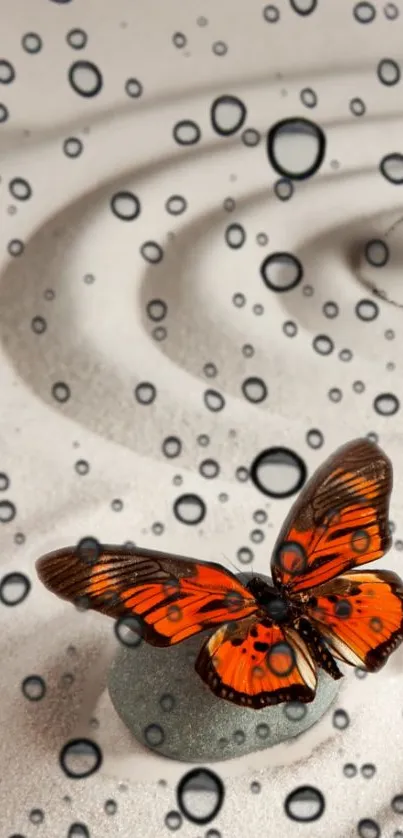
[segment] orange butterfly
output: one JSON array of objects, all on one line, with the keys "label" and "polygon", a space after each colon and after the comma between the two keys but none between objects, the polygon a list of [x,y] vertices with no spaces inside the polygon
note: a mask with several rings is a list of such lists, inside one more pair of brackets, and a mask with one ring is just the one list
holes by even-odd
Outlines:
[{"label": "orange butterfly", "polygon": [[207,629],[215,629],[200,651],[194,668],[217,696],[255,709],[287,701],[311,702],[315,696],[318,666],[335,679],[342,677],[335,658],[370,671],[378,670],[403,639],[403,583],[395,573],[382,570],[371,572],[351,569],[381,557],[391,546],[387,508],[392,487],[392,464],[378,446],[363,438],[340,447],[313,475],[294,504],[282,528],[271,559],[273,587],[257,576],[244,584],[221,565],[134,547],[99,545],[96,551],[74,547],[64,548],[44,556],[35,563],[40,580],[56,595],[121,620],[136,617],[142,639],[155,646],[171,646]]}]

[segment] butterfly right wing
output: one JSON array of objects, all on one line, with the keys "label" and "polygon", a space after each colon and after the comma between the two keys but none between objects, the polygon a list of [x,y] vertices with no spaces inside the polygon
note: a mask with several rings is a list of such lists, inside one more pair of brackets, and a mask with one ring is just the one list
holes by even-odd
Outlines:
[{"label": "butterfly right wing", "polygon": [[315,696],[317,681],[317,672],[316,665],[308,648],[296,630],[275,625],[269,620],[259,619],[259,615],[253,615],[241,621],[222,626],[205,642],[200,651],[195,665],[196,671],[209,687],[213,693],[238,705],[251,707],[256,709],[289,701],[311,702]]},{"label": "butterfly right wing", "polygon": [[344,662],[374,672],[383,666],[390,655],[403,641],[403,582],[395,573],[385,570],[377,571],[352,571],[313,589],[304,612],[320,632],[331,652]]}]

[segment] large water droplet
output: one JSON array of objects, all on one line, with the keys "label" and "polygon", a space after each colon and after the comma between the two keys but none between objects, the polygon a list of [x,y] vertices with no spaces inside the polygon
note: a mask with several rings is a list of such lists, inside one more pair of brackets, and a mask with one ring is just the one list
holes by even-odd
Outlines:
[{"label": "large water droplet", "polygon": [[238,97],[231,95],[223,95],[214,100],[211,109],[211,120],[214,130],[219,134],[223,136],[229,136],[235,133],[241,128],[245,121],[247,112],[245,104]]},{"label": "large water droplet", "polygon": [[283,498],[290,497],[301,489],[306,479],[307,471],[305,464],[301,457],[291,450],[283,447],[272,447],[261,452],[252,463],[250,470],[250,476],[255,485],[263,494],[277,498]]},{"label": "large water droplet", "polygon": [[74,91],[85,98],[92,97],[98,94],[102,88],[103,84],[102,74],[97,66],[91,62],[87,61],[77,61],[71,65],[68,74],[69,81]]},{"label": "large water droplet", "polygon": [[174,504],[174,513],[181,522],[190,525],[197,525],[203,520],[206,514],[206,507],[205,503],[201,497],[195,494],[184,494],[177,498]]},{"label": "large water droplet", "polygon": [[290,4],[292,9],[299,14],[303,16],[307,16],[316,10],[318,0],[290,0]]},{"label": "large water droplet", "polygon": [[65,743],[60,753],[60,764],[67,776],[74,779],[82,779],[88,777],[97,771],[100,767],[102,763],[102,753],[98,744],[91,740],[85,738],[77,739],[72,739]]},{"label": "large water droplet", "polygon": [[270,163],[279,174],[288,178],[300,180],[308,178],[315,174],[323,162],[326,146],[326,137],[321,127],[311,121],[301,118],[284,119],[271,127],[267,136],[267,152]]},{"label": "large water droplet", "polygon": [[391,153],[383,157],[380,163],[380,170],[384,177],[390,182],[394,184],[399,185],[403,183],[403,154],[395,152],[397,153]]},{"label": "large water droplet", "polygon": [[201,769],[197,768],[187,773],[180,781],[177,788],[177,798],[179,807],[182,813],[190,820],[197,824],[202,825],[209,823],[218,813],[223,803],[225,790],[223,783],[219,776],[207,769]]},{"label": "large water droplet", "polygon": [[0,600],[4,605],[11,606],[15,606],[23,602],[28,595],[32,584],[26,575],[19,572],[12,572],[5,575],[0,582]]},{"label": "large water droplet", "polygon": [[325,801],[322,793],[316,788],[309,786],[302,786],[297,788],[287,796],[284,804],[287,815],[293,820],[303,822],[310,822],[320,818],[325,808]]},{"label": "large water droplet", "polygon": [[377,396],[374,400],[373,406],[376,412],[383,416],[391,416],[398,412],[400,407],[400,403],[397,397],[392,393],[382,393]]},{"label": "large water droplet", "polygon": [[267,256],[261,264],[260,271],[263,280],[265,284],[269,289],[280,293],[292,290],[300,283],[303,277],[303,268],[301,263],[293,254],[285,252],[275,252]]},{"label": "large water droplet", "polygon": [[78,822],[74,822],[69,828],[67,838],[90,838],[90,833],[87,827],[84,823]]}]

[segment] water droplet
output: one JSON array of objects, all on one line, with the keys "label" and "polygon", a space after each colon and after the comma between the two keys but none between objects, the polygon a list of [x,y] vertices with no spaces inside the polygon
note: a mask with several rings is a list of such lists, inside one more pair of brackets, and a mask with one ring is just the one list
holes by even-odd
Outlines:
[{"label": "water droplet", "polygon": [[358,97],[355,97],[350,100],[350,109],[353,115],[359,117],[364,115],[366,111],[366,106],[362,99]]},{"label": "water droplet", "polygon": [[43,317],[37,316],[32,319],[31,323],[31,327],[33,331],[37,334],[42,334],[46,331],[47,325],[46,321]]},{"label": "water droplet", "polygon": [[23,694],[28,700],[33,701],[37,701],[41,700],[44,696],[46,692],[46,684],[44,680],[41,676],[35,675],[31,675],[24,678],[21,686]]},{"label": "water droplet", "polygon": [[392,153],[383,157],[380,163],[380,170],[383,176],[391,183],[399,185],[403,183],[403,154],[399,153]]},{"label": "water droplet", "polygon": [[262,402],[268,397],[268,389],[266,384],[262,379],[255,376],[251,376],[243,381],[242,386],[242,392],[246,399],[253,403],[257,404]]},{"label": "water droplet", "polygon": [[155,385],[150,382],[140,382],[136,387],[134,391],[135,398],[139,403],[143,405],[147,405],[152,404],[155,400],[157,393]]},{"label": "water droplet", "polygon": [[91,566],[95,565],[98,561],[102,552],[101,544],[92,536],[84,536],[78,543],[76,547],[76,552],[77,558],[85,564]]},{"label": "water droplet", "polygon": [[250,785],[251,792],[254,794],[260,793],[261,789],[261,784],[257,781],[252,781]]},{"label": "water droplet", "polygon": [[393,20],[397,18],[399,14],[399,11],[395,3],[391,2],[385,4],[384,11],[385,17],[390,20]]},{"label": "water droplet", "polygon": [[307,715],[307,710],[306,705],[300,702],[296,701],[284,704],[284,713],[286,717],[289,721],[295,722],[299,722]]},{"label": "water droplet", "polygon": [[64,403],[68,401],[71,395],[70,387],[64,382],[56,382],[52,387],[52,395],[56,401],[60,403]]},{"label": "water droplet", "polygon": [[174,697],[170,694],[166,693],[161,696],[159,703],[161,708],[164,712],[168,712],[172,711],[175,705],[175,701]]},{"label": "water droplet", "polygon": [[90,833],[87,827],[84,823],[76,822],[71,824],[69,828],[67,838],[90,838]]},{"label": "water droplet", "polygon": [[317,124],[302,118],[283,119],[270,128],[267,137],[267,155],[272,166],[280,175],[297,180],[306,179],[314,175],[320,167],[324,158],[326,146],[326,138],[322,129]]},{"label": "water droplet", "polygon": [[334,727],[340,730],[345,730],[348,726],[350,721],[347,712],[342,709],[336,709],[333,714],[333,723]]},{"label": "water droplet", "polygon": [[397,413],[400,407],[400,403],[398,399],[394,394],[390,393],[381,393],[374,399],[373,406],[377,413],[383,416],[391,416]]},{"label": "water droplet", "polygon": [[318,449],[323,446],[324,441],[324,437],[321,431],[317,429],[310,429],[306,435],[306,439],[309,446],[314,449]]},{"label": "water droplet", "polygon": [[399,794],[395,796],[394,796],[392,800],[391,804],[393,811],[399,814],[403,814],[403,794]]},{"label": "water droplet", "polygon": [[360,820],[357,826],[357,831],[360,838],[380,838],[381,832],[379,826],[373,819],[365,818]]},{"label": "water droplet", "polygon": [[181,827],[182,823],[182,817],[179,812],[172,810],[166,816],[165,820],[165,824],[170,830],[175,831]]},{"label": "water droplet", "polygon": [[338,388],[331,388],[328,393],[329,399],[335,403],[337,403],[341,401],[342,397],[342,391]]},{"label": "water droplet", "polygon": [[118,218],[125,221],[131,221],[137,218],[141,211],[141,207],[139,199],[134,193],[126,190],[122,190],[115,193],[112,197],[110,203],[111,209],[114,215]]},{"label": "water droplet", "polygon": [[81,459],[75,462],[75,469],[77,473],[81,476],[85,476],[89,473],[90,467],[88,461]]},{"label": "water droplet", "polygon": [[176,142],[180,145],[192,145],[198,142],[201,138],[201,131],[199,126],[192,120],[183,120],[175,124],[173,131],[173,136]]},{"label": "water droplet", "polygon": [[234,249],[238,249],[244,245],[246,238],[246,234],[244,229],[242,225],[238,223],[233,223],[228,225],[225,232],[225,238],[226,242],[230,248]]},{"label": "water droplet", "polygon": [[69,30],[66,36],[66,40],[69,46],[75,49],[81,49],[85,47],[87,43],[88,38],[86,33],[84,30],[77,28]]},{"label": "water droplet", "polygon": [[124,646],[132,648],[138,647],[142,642],[143,629],[141,619],[134,615],[124,615],[117,620],[114,625],[116,635],[118,639]]},{"label": "water droplet", "polygon": [[98,744],[93,741],[85,738],[79,739],[72,739],[65,743],[60,753],[60,763],[62,768],[68,777],[75,779],[82,779],[90,776],[98,770],[102,763],[102,753]]},{"label": "water droplet", "polygon": [[302,16],[306,16],[310,14],[316,10],[318,0],[290,0],[291,7],[294,11]]},{"label": "water droplet", "polygon": [[211,107],[211,121],[213,129],[221,136],[230,136],[236,133],[243,125],[245,121],[247,113],[246,107],[242,100],[235,96],[231,95],[222,95],[215,99]]},{"label": "water droplet", "polygon": [[378,317],[379,313],[379,308],[376,302],[372,300],[368,299],[362,299],[356,304],[355,311],[358,318],[366,322],[370,322],[374,320]]},{"label": "water droplet", "polygon": [[219,465],[216,460],[210,459],[205,459],[200,463],[199,470],[202,476],[208,479],[213,479],[219,475],[220,469]]},{"label": "water droplet", "polygon": [[[370,763],[365,763],[367,764],[363,764],[361,768],[361,772],[364,778],[368,779],[372,778],[375,774],[376,772],[376,768],[374,764]],[[403,795],[402,797],[402,803],[403,801]],[[402,809],[402,814],[403,812],[403,807]]]},{"label": "water droplet", "polygon": [[10,255],[14,257],[18,257],[23,253],[24,249],[24,244],[21,240],[17,239],[11,239],[7,246],[7,250]]},{"label": "water droplet", "polygon": [[267,652],[266,659],[267,666],[274,675],[280,677],[288,677],[293,671],[295,667],[295,654],[292,646],[285,641],[272,644]]},{"label": "water droplet", "polygon": [[270,729],[268,725],[264,723],[259,723],[256,727],[256,734],[258,738],[264,740],[268,738],[270,734]]},{"label": "water droplet", "polygon": [[103,84],[102,74],[99,69],[94,63],[87,61],[77,61],[70,66],[68,74],[68,78],[71,86],[76,93],[86,98],[95,96],[101,91]]},{"label": "water droplet", "polygon": [[359,22],[365,24],[369,23],[373,21],[376,15],[376,11],[372,3],[368,2],[358,2],[354,7],[353,12],[354,18]]},{"label": "water droplet", "polygon": [[164,439],[162,446],[162,450],[166,457],[173,458],[179,456],[181,452],[182,448],[182,444],[179,438],[173,436],[169,436]]},{"label": "water droplet", "polygon": [[29,815],[29,819],[33,824],[38,825],[44,822],[44,811],[38,808],[35,808],[30,811]]},{"label": "water droplet", "polygon": [[292,197],[294,190],[293,182],[286,178],[281,178],[274,184],[274,190],[276,195],[280,200],[285,201],[289,200]]},{"label": "water droplet", "polygon": [[0,601],[7,606],[15,606],[21,604],[27,597],[31,588],[31,582],[25,574],[18,572],[12,572],[5,575],[0,582]]},{"label": "water droplet", "polygon": [[32,189],[28,181],[19,177],[17,177],[12,179],[9,183],[9,190],[12,196],[17,200],[24,201],[29,199],[32,195]]},{"label": "water droplet", "polygon": [[253,551],[248,547],[240,547],[237,552],[237,557],[238,561],[242,564],[249,564],[253,560],[254,556]]},{"label": "water droplet", "polygon": [[179,32],[175,32],[173,36],[172,37],[172,41],[175,46],[180,49],[187,45],[187,39],[186,37],[183,33]]},{"label": "water droplet", "polygon": [[395,60],[391,59],[382,59],[379,63],[377,69],[377,73],[379,81],[387,86],[392,86],[398,83],[400,79],[400,70],[399,66]]},{"label": "water droplet", "polygon": [[319,354],[324,355],[328,355],[332,353],[334,349],[334,344],[330,337],[324,334],[320,334],[315,337],[312,344],[315,351]]},{"label": "water droplet", "polygon": [[245,146],[250,147],[255,147],[259,144],[261,137],[260,133],[256,129],[252,128],[246,128],[242,133],[241,137],[243,142]]},{"label": "water droplet", "polygon": [[153,264],[157,264],[161,262],[163,258],[163,249],[157,242],[153,241],[147,241],[140,247],[140,252],[142,256],[148,263]]},{"label": "water droplet", "polygon": [[389,259],[389,249],[386,243],[380,239],[372,239],[365,245],[365,257],[369,264],[375,267],[382,267],[386,265]]},{"label": "water droplet", "polygon": [[173,509],[175,516],[183,523],[190,525],[197,525],[203,520],[206,514],[206,505],[203,499],[199,495],[189,493],[180,496],[175,500]]},{"label": "water droplet", "polygon": [[312,88],[305,88],[301,91],[300,96],[301,101],[307,108],[312,108],[316,106],[318,100],[317,95]]},{"label": "water droplet", "polygon": [[207,389],[204,393],[203,397],[205,406],[212,412],[217,412],[221,410],[225,407],[225,400],[221,393],[216,390],[212,389]]},{"label": "water droplet", "polygon": [[323,794],[316,788],[309,786],[302,786],[297,788],[287,796],[284,804],[287,815],[293,820],[303,822],[310,822],[320,818],[325,808],[325,802]]},{"label": "water droplet", "polygon": [[125,84],[125,91],[127,95],[131,98],[138,98],[142,95],[143,91],[143,86],[141,82],[136,78],[128,78]]},{"label": "water droplet", "polygon": [[162,727],[158,724],[152,723],[147,726],[144,731],[144,736],[145,740],[149,746],[153,748],[158,747],[164,743],[165,737]]},{"label": "water droplet", "polygon": [[262,263],[260,269],[260,273],[265,284],[270,290],[280,293],[290,291],[299,285],[303,277],[303,268],[301,263],[293,254],[284,252],[275,252],[266,257]]},{"label": "water droplet", "polygon": [[270,5],[265,6],[263,10],[263,16],[266,21],[270,23],[274,23],[278,21],[280,17],[280,13],[277,7],[272,4],[268,4]]},{"label": "water droplet", "polygon": [[214,819],[220,810],[223,803],[225,791],[223,783],[219,776],[210,770],[202,768],[197,768],[184,775],[180,781],[177,788],[177,798],[179,807],[183,815],[191,821],[197,824],[202,825],[209,823]]},{"label": "water droplet", "polygon": [[250,466],[250,476],[254,484],[262,493],[271,497],[280,498],[290,497],[301,489],[304,484],[307,474],[306,465],[300,456],[290,449],[282,447],[273,447],[260,452]]},{"label": "water droplet", "polygon": [[0,523],[8,523],[12,521],[16,516],[17,511],[15,505],[11,501],[5,500],[0,502]]},{"label": "water droplet", "polygon": [[161,322],[166,317],[168,309],[167,305],[165,301],[161,299],[151,299],[147,304],[146,308],[147,314],[150,319],[155,322]]},{"label": "water droplet", "polygon": [[213,45],[212,49],[214,54],[218,56],[223,56],[227,53],[228,49],[227,45],[222,41],[216,41]]}]

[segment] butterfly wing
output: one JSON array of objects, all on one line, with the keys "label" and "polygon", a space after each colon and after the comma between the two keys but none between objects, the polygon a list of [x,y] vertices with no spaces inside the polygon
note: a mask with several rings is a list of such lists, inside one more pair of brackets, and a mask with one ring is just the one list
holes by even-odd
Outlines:
[{"label": "butterfly wing", "polygon": [[218,564],[193,560],[156,551],[112,545],[100,545],[95,556],[90,557],[77,546],[57,550],[42,557],[35,563],[38,576],[48,589],[62,598],[116,618],[134,615],[138,618],[142,638],[154,646],[170,646],[206,629],[230,620],[242,619],[257,610],[257,604],[251,593],[228,571]]},{"label": "butterfly wing", "polygon": [[392,469],[390,461],[378,446],[366,439],[357,439],[339,448],[315,473],[303,489],[285,521],[274,550],[271,562],[272,580],[285,593],[290,596],[306,591],[335,577],[355,566],[377,560],[389,549],[391,542],[388,523],[388,508],[392,485]]},{"label": "butterfly wing", "polygon": [[316,666],[312,657],[301,637],[294,629],[277,626],[269,620],[259,620],[258,616],[253,615],[237,623],[233,623],[220,627],[203,645],[198,656],[195,667],[197,672],[215,694],[236,704],[252,707],[256,709],[292,700],[306,703],[312,701],[315,695],[317,680]]},{"label": "butterfly wing", "polygon": [[391,653],[399,646],[403,639],[403,583],[397,575],[389,571],[374,572],[353,571],[316,588],[312,592],[312,597],[305,609],[305,614],[316,626],[334,655],[345,662],[374,672],[382,667]]}]

